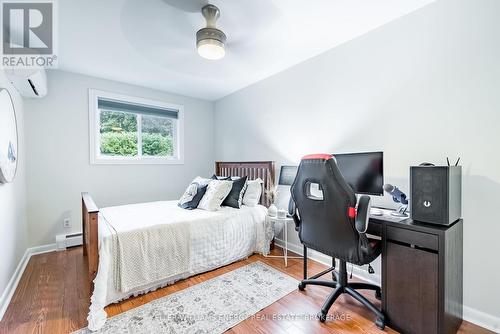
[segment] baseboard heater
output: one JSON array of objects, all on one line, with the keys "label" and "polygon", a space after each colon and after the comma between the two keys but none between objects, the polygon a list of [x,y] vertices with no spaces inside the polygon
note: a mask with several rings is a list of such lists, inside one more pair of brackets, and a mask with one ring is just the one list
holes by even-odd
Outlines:
[{"label": "baseboard heater", "polygon": [[56,236],[56,240],[57,250],[60,251],[65,250],[72,247],[80,246],[83,244],[82,233],[74,233],[76,234],[58,235]]}]

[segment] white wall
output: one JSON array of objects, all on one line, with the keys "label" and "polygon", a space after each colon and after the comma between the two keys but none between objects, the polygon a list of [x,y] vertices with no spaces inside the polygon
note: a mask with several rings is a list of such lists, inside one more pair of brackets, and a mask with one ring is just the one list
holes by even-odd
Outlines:
[{"label": "white wall", "polygon": [[[497,259],[500,230],[496,212],[500,195],[500,155],[497,150],[500,140],[500,21],[498,17],[500,2],[495,0],[440,0],[420,10],[274,76],[217,101],[215,109],[215,158],[223,160],[276,160],[277,164],[296,163],[305,153],[384,150],[386,181],[408,189],[409,166],[426,161],[443,164],[447,155],[453,160],[460,156],[463,169],[464,264],[464,304],[498,318],[500,314],[500,269]],[[393,205],[387,196],[376,201]]]},{"label": "white wall", "polygon": [[0,306],[4,306],[4,292],[12,276],[27,248],[27,226],[25,210],[26,202],[26,182],[25,135],[23,102],[16,90],[12,87],[10,83],[5,77],[3,71],[0,71],[0,87],[8,89],[13,99],[16,113],[18,132],[18,164],[19,162],[16,177],[12,183],[4,184],[0,184],[0,288]]},{"label": "white wall", "polygon": [[[179,198],[187,185],[196,176],[213,174],[213,103],[121,83],[60,71],[49,71],[48,75],[49,95],[41,100],[26,100],[26,137],[28,152],[27,182],[28,186],[27,200],[30,242],[31,246],[54,243],[56,234],[81,231],[81,191],[89,191],[99,207],[105,206]],[[181,165],[90,165],[89,161],[88,88],[97,89],[184,105],[185,111],[185,163]],[[71,218],[72,229],[63,229],[63,220],[67,215]]]}]

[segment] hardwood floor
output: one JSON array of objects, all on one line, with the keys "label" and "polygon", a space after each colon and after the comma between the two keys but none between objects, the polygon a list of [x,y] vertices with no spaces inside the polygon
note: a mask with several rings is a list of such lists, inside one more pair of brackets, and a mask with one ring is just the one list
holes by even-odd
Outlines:
[{"label": "hardwood floor", "polygon": [[[82,253],[82,247],[62,252],[54,252],[32,256],[3,319],[0,323],[0,333],[68,333],[86,326],[86,317],[88,312],[90,287],[87,281],[87,270]],[[313,286],[302,292],[297,290],[284,297],[231,329],[227,333],[235,334],[252,333],[383,333],[373,324],[374,316],[357,302],[347,296],[340,297],[331,309],[329,314],[337,316],[338,320],[327,321],[323,324],[313,318],[309,319],[275,319],[272,315],[304,315],[312,317],[317,313],[330,290],[326,288]],[[289,265],[285,268],[282,260],[267,258],[260,255],[254,255],[249,258],[213,271],[205,273],[180,281],[175,284],[148,294],[129,299],[118,304],[111,305],[106,308],[109,317],[146,303],[150,301],[183,289],[256,261],[261,261],[298,279],[302,279],[302,261],[298,259],[289,259]],[[464,321],[458,333],[493,333],[480,327]],[[309,261],[309,274],[311,275],[327,268],[315,261]],[[374,302],[373,293],[367,292],[366,296]],[[385,332],[396,333],[387,327]],[[273,252],[277,254],[281,251],[277,249]]]}]

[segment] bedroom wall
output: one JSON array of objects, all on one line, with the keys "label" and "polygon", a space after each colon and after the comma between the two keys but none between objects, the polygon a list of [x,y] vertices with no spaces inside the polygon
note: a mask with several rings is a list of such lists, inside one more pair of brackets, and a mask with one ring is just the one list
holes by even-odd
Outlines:
[{"label": "bedroom wall", "polygon": [[[498,153],[500,114],[500,22],[497,15],[500,11],[500,2],[493,0],[440,0],[422,9],[276,75],[217,101],[215,108],[215,158],[223,160],[275,160],[278,164],[296,164],[305,153],[384,150],[386,181],[408,190],[409,166],[426,161],[443,164],[447,155],[453,160],[460,156],[463,169],[464,268],[464,299],[466,316],[500,325],[500,285],[492,283],[500,281],[500,268],[493,259],[497,255],[500,230],[495,213],[500,195],[500,157]],[[393,206],[389,197],[373,198],[379,204]],[[289,234],[297,235],[291,228]]]},{"label": "bedroom wall", "polygon": [[[30,246],[54,243],[57,234],[81,231],[81,191],[89,191],[99,207],[159,200],[178,199],[189,182],[197,175],[210,175],[213,171],[213,103],[117,82],[61,71],[50,70],[48,74],[49,94],[43,99],[25,101],[28,156],[27,179],[28,184],[27,207],[29,226]],[[88,88],[97,89],[184,105],[185,111],[185,163],[181,165],[89,165],[89,129]],[[71,229],[63,228],[64,217],[70,217],[72,225]]]},{"label": "bedroom wall", "polygon": [[27,234],[27,225],[25,209],[26,205],[26,183],[25,134],[23,104],[21,97],[6,78],[3,71],[0,70],[0,87],[8,89],[14,102],[16,114],[18,130],[18,147],[19,161],[16,177],[12,183],[4,184],[0,184],[0,289],[0,318],[2,317],[7,295],[9,291],[6,290],[12,277],[26,250],[28,241]]}]

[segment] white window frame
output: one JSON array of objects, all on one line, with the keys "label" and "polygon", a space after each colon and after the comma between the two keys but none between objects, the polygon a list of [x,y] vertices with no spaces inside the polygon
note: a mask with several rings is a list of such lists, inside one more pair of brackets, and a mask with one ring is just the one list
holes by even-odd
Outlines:
[{"label": "white window frame", "polygon": [[[89,127],[90,149],[90,164],[184,164],[184,107],[181,105],[152,100],[94,89],[89,89]],[[100,155],[100,117],[98,103],[99,98],[116,100],[131,103],[147,105],[161,108],[178,110],[178,117],[174,125],[174,130],[176,134],[173,139],[174,151],[174,157],[168,157],[140,156],[134,157],[112,156]],[[139,120],[138,125],[138,148],[142,151],[141,134],[142,128]],[[142,119],[139,116],[138,120]]]}]

